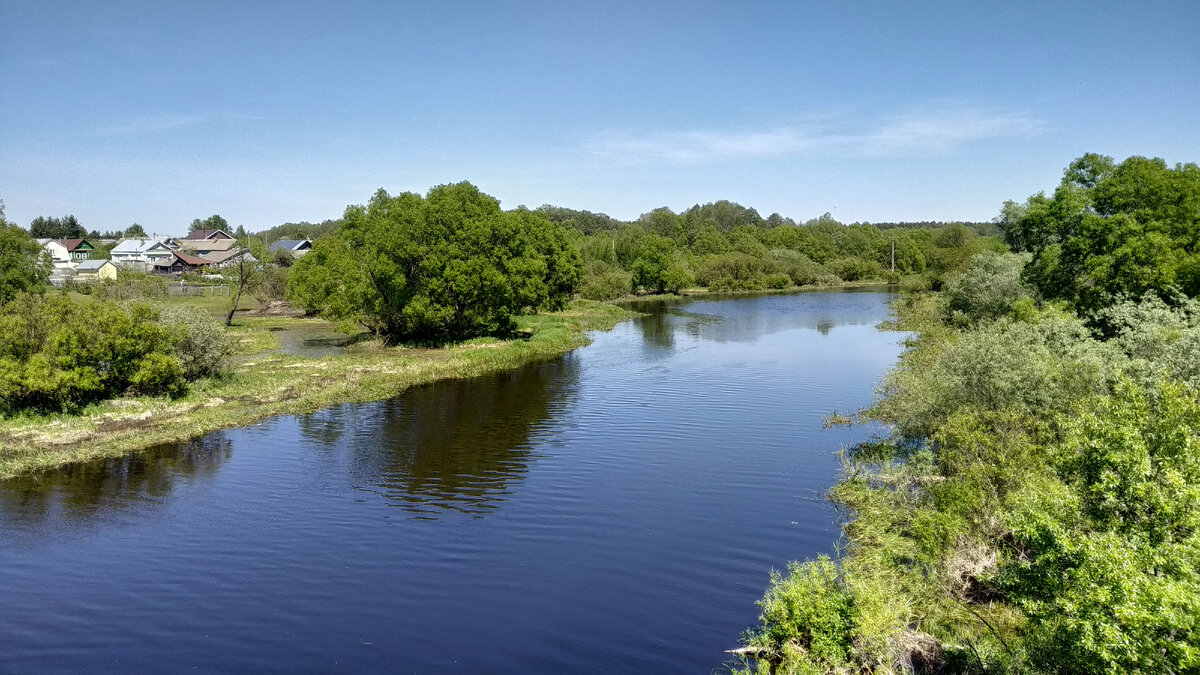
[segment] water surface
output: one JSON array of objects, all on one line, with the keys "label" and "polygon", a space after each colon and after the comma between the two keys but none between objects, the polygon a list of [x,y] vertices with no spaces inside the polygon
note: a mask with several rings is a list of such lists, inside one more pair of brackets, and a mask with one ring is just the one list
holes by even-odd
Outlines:
[{"label": "water surface", "polygon": [[309,416],[290,416],[121,459],[79,465],[41,476],[0,482],[0,671],[302,670],[384,670],[403,672],[709,672],[720,667],[742,630],[753,624],[770,569],[833,549],[838,533],[834,512],[818,497],[837,479],[837,450],[878,431],[867,427],[822,429],[822,419],[835,410],[846,414],[870,402],[873,385],[899,355],[901,334],[877,331],[892,296],[881,292],[831,292],[648,304],[649,316],[594,335],[594,344],[563,358],[491,377],[422,386],[390,401],[334,407]]}]

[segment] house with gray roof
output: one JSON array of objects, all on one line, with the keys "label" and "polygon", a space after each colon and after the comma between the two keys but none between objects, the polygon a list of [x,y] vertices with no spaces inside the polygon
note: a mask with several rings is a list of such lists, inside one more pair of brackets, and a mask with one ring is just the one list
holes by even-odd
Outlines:
[{"label": "house with gray roof", "polygon": [[273,253],[284,251],[290,253],[293,257],[297,258],[302,256],[312,249],[313,244],[311,240],[306,239],[300,240],[283,240],[281,239],[271,244],[269,250]]}]

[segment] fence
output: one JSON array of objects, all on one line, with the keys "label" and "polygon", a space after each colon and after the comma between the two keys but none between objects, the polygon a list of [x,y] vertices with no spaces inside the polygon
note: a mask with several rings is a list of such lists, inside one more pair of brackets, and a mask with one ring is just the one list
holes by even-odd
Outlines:
[{"label": "fence", "polygon": [[216,297],[228,297],[230,293],[230,287],[226,285],[206,285],[179,283],[168,283],[167,286],[168,295],[173,296]]}]

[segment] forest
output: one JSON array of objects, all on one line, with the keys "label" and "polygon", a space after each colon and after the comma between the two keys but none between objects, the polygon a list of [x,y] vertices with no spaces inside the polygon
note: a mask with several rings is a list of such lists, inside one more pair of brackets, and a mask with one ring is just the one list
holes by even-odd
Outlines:
[{"label": "forest", "polygon": [[997,221],[1010,251],[980,253],[938,293],[906,294],[898,306],[897,330],[912,331],[906,354],[885,380],[875,403],[858,420],[886,422],[892,434],[845,452],[842,478],[829,496],[844,512],[842,555],[796,563],[773,578],[762,601],[761,623],[747,632],[742,654],[747,672],[1182,673],[1200,671],[1200,314],[1196,271],[1200,226],[1200,170],[1194,163],[1169,166],[1160,159],[1131,157],[1122,162],[1090,153],[1070,164],[1055,191],[1005,204]]}]

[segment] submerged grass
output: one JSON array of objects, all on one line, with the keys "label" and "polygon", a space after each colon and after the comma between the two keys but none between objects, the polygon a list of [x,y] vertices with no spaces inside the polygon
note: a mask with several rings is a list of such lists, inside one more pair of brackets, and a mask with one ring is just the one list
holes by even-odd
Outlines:
[{"label": "submerged grass", "polygon": [[270,329],[294,326],[307,319],[241,318],[231,332],[238,337],[237,352],[243,355],[225,376],[195,383],[183,398],[142,397],[117,399],[92,406],[79,415],[24,415],[0,420],[0,478],[91,459],[116,456],[164,443],[181,441],[219,429],[248,425],[274,415],[304,413],[340,403],[380,400],[397,394],[410,387],[445,379],[462,379],[505,370],[565,353],[588,343],[583,331],[606,330],[634,315],[625,309],[599,302],[576,301],[563,311],[518,318],[518,329],[524,337],[505,340],[485,338],[436,349],[388,347],[372,340],[349,346],[343,354],[316,359],[260,353],[279,346]]}]

